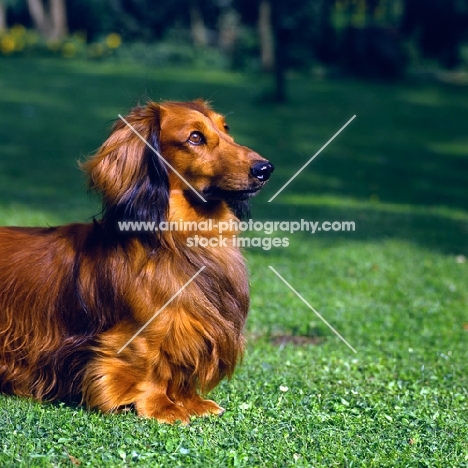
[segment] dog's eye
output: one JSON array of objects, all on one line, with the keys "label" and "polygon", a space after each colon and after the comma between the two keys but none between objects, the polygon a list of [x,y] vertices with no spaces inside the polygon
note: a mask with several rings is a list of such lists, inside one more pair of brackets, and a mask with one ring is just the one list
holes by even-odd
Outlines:
[{"label": "dog's eye", "polygon": [[227,133],[229,133],[230,129],[230,128],[228,124],[224,124],[224,128]]},{"label": "dog's eye", "polygon": [[203,134],[199,132],[195,131],[191,133],[188,139],[188,142],[194,145],[200,145],[204,143],[205,143],[205,138]]}]

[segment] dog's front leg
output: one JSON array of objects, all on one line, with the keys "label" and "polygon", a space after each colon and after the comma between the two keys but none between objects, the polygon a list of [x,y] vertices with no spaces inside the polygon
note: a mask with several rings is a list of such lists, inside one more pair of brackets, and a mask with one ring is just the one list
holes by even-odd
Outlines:
[{"label": "dog's front leg", "polygon": [[221,415],[226,411],[222,407],[212,400],[204,399],[194,391],[193,392],[181,395],[176,395],[170,397],[175,403],[184,407],[190,415],[198,416]]},{"label": "dog's front leg", "polygon": [[168,397],[168,390],[171,379],[171,370],[169,365],[163,361],[159,361],[155,369],[151,369],[149,377],[140,386],[142,391],[136,400],[135,405],[138,416],[154,418],[163,423],[174,423],[179,421],[187,425],[190,421],[190,413],[182,406],[177,404]]},{"label": "dog's front leg", "polygon": [[83,401],[88,407],[97,409],[105,413],[110,412],[118,412],[130,405],[134,405],[138,415],[150,418],[154,418],[163,423],[172,423],[179,421],[186,424],[190,421],[190,413],[182,406],[173,402],[168,396],[168,390],[172,377],[171,368],[164,356],[158,354],[153,345],[149,345],[146,339],[142,336],[136,337],[125,349],[121,349],[129,332],[125,330],[123,334],[124,325],[120,325],[102,334],[97,345],[93,348],[94,356],[88,364],[82,382]]}]

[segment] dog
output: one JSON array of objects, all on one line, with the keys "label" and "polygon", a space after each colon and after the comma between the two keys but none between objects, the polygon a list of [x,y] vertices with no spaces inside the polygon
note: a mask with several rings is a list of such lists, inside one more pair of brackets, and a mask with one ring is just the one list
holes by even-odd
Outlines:
[{"label": "dog", "polygon": [[[225,377],[230,378],[242,355],[244,346],[243,329],[249,307],[249,286],[244,260],[233,239],[237,233],[233,226],[251,197],[263,187],[275,168],[271,163],[252,150],[234,142],[225,119],[202,100],[187,102],[149,102],[130,111],[129,115],[116,121],[108,138],[93,156],[80,164],[88,178],[90,188],[102,197],[102,213],[90,223],[44,228],[0,227],[0,393],[32,397],[40,401],[71,401],[105,413],[133,409],[139,416],[153,418],[163,423],[189,423],[192,416],[221,415],[224,410],[213,401],[203,397]],[[211,230],[177,230],[123,231],[118,227],[124,222],[190,222],[192,227],[213,219]],[[188,247],[187,239],[197,234],[209,239],[217,238],[216,225],[221,221],[233,227],[223,235],[230,241],[225,245]]]}]

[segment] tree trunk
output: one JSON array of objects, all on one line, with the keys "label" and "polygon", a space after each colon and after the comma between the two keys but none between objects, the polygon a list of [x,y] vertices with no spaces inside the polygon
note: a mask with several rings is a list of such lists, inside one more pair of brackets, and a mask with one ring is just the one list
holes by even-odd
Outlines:
[{"label": "tree trunk", "polygon": [[42,0],[27,0],[28,8],[36,28],[43,36],[49,39],[59,39],[65,37],[68,31],[67,24],[66,9],[64,0],[50,0],[50,11],[47,11],[45,6]]},{"label": "tree trunk", "polygon": [[285,102],[287,98],[286,91],[287,52],[288,31],[284,24],[284,8],[282,5],[282,0],[273,0],[272,5],[272,28],[274,40],[274,65],[275,87],[275,100],[278,102]]},{"label": "tree trunk", "polygon": [[271,4],[269,0],[261,0],[259,7],[259,12],[258,29],[260,45],[261,64],[264,71],[273,71],[275,62],[274,45],[273,32],[271,14]]},{"label": "tree trunk", "polygon": [[48,37],[51,29],[51,26],[46,14],[42,0],[27,0],[29,11],[36,28],[43,36]]},{"label": "tree trunk", "polygon": [[239,16],[237,12],[232,9],[228,9],[221,14],[218,22],[219,26],[219,44],[222,50],[229,54],[233,53],[238,36],[239,32]]},{"label": "tree trunk", "polygon": [[189,12],[190,14],[190,23],[192,39],[195,46],[206,46],[208,42],[207,34],[202,13],[198,4],[191,3]]},{"label": "tree trunk", "polygon": [[5,31],[7,27],[6,18],[6,7],[4,3],[2,2],[0,2],[0,33]]},{"label": "tree trunk", "polygon": [[53,38],[61,38],[65,37],[68,33],[66,10],[65,0],[50,0],[50,14],[51,20],[53,27]]}]

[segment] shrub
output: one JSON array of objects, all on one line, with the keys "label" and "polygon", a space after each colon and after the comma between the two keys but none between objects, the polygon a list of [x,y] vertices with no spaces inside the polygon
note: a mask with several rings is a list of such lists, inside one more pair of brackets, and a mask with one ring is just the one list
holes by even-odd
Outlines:
[{"label": "shrub", "polygon": [[85,32],[77,32],[61,40],[49,40],[45,39],[34,30],[27,29],[21,25],[16,25],[11,28],[1,33],[0,34],[0,55],[7,56],[54,56],[68,58],[73,58],[77,57],[94,59],[113,55],[117,49],[121,46],[121,39],[119,35],[114,32],[102,37],[100,41],[88,43]]}]

